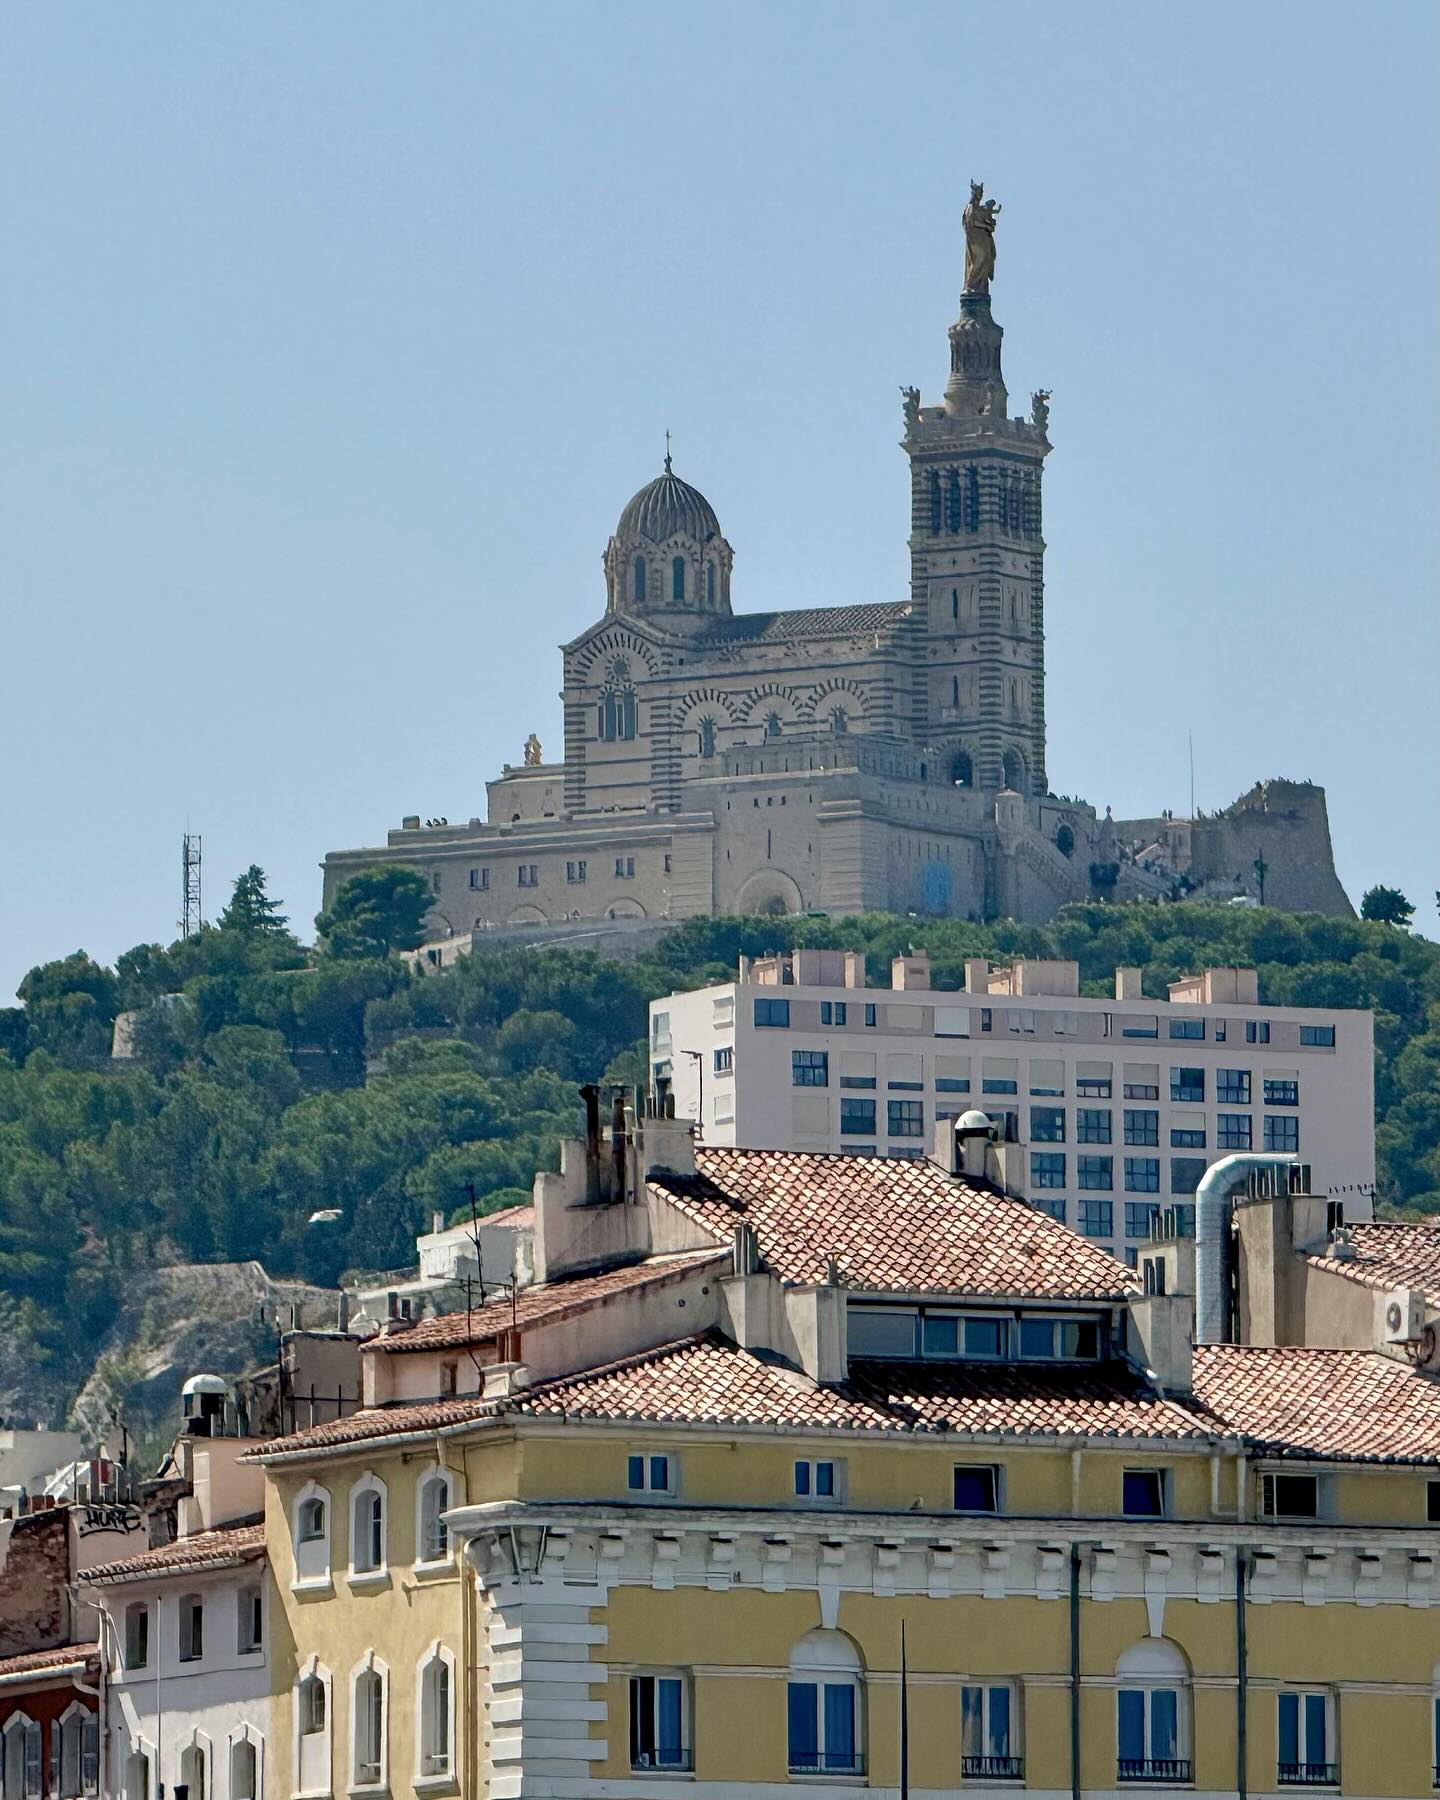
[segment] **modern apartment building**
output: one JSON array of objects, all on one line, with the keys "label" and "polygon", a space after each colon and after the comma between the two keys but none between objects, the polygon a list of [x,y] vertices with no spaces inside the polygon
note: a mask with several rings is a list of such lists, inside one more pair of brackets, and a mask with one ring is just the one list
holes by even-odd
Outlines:
[{"label": "modern apartment building", "polygon": [[1134,1265],[1157,1208],[1189,1206],[1205,1168],[1229,1154],[1250,1149],[1298,1153],[1312,1168],[1316,1187],[1340,1201],[1351,1219],[1370,1217],[1374,1184],[1373,1019],[1369,1012],[1260,1005],[1255,969],[1215,968],[1172,984],[1164,1001],[1143,995],[1139,969],[1117,969],[1112,997],[1083,996],[1075,962],[1023,960],[993,969],[984,958],[966,962],[964,991],[933,990],[925,952],[895,958],[890,989],[867,988],[863,954],[806,949],[740,962],[737,980],[654,1001],[650,1013],[651,1086],[656,1096],[673,1095],[677,1117],[695,1120],[707,1145],[913,1158],[925,1155],[937,1120],[983,1109],[1007,1149],[1001,1159],[1006,1188]]}]

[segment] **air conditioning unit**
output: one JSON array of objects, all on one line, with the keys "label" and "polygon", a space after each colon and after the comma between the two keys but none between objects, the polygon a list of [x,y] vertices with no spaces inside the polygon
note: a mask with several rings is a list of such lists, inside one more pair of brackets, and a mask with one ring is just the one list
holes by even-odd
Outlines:
[{"label": "air conditioning unit", "polygon": [[1425,1331],[1425,1300],[1422,1292],[1409,1289],[1396,1289],[1384,1295],[1382,1306],[1382,1327],[1383,1341],[1388,1344],[1406,1344],[1418,1341]]}]

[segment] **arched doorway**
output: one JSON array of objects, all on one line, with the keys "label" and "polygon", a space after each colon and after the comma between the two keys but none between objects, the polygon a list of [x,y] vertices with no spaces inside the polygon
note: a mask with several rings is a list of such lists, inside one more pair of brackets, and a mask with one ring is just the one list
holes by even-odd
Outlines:
[{"label": "arched doorway", "polygon": [[1028,785],[1025,759],[1019,750],[1012,747],[1004,751],[1002,761],[1002,779],[1004,787],[1021,794],[1028,792]]},{"label": "arched doorway", "polygon": [[759,870],[743,884],[736,897],[736,911],[742,914],[798,914],[804,910],[804,902],[798,885],[780,870]]}]

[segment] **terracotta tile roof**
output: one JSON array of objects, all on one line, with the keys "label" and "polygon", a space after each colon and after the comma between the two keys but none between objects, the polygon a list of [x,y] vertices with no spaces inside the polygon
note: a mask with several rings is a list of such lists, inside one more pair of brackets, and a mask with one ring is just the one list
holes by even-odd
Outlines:
[{"label": "terracotta tile roof", "polygon": [[263,1521],[247,1521],[194,1534],[171,1543],[79,1572],[80,1582],[118,1582],[191,1570],[218,1569],[260,1559],[265,1553],[265,1533]]},{"label": "terracotta tile roof", "polygon": [[1343,1278],[1375,1289],[1410,1288],[1423,1292],[1428,1305],[1440,1307],[1440,1218],[1424,1223],[1365,1222],[1345,1228],[1357,1255],[1345,1260],[1314,1254],[1306,1258],[1312,1265]]},{"label": "terracotta tile roof", "polygon": [[479,1222],[482,1227],[502,1225],[513,1228],[521,1228],[533,1224],[534,1212],[533,1203],[525,1203],[504,1208],[494,1212],[480,1215]]},{"label": "terracotta tile roof", "polygon": [[13,1678],[27,1674],[42,1676],[46,1673],[84,1664],[97,1658],[99,1645],[95,1642],[20,1653],[0,1658],[0,1678]]},{"label": "terracotta tile roof", "polygon": [[[543,1320],[552,1321],[603,1302],[619,1294],[676,1280],[708,1264],[728,1259],[729,1252],[710,1249],[656,1257],[594,1275],[569,1278],[522,1290],[515,1299],[514,1322],[522,1327]],[[512,1311],[510,1298],[500,1296],[469,1312],[448,1313],[424,1320],[405,1330],[367,1340],[362,1349],[386,1355],[422,1352],[489,1341],[512,1326]]]},{"label": "terracotta tile roof", "polygon": [[1378,1352],[1338,1349],[1201,1345],[1194,1349],[1194,1385],[1197,1400],[1216,1418],[1269,1454],[1375,1461],[1440,1462],[1440,1382]]},{"label": "terracotta tile roof", "polygon": [[984,1434],[1023,1437],[1046,1434],[1117,1438],[1208,1438],[1216,1434],[1210,1421],[1151,1389],[1125,1365],[1066,1366],[873,1362],[854,1365],[846,1384],[823,1388],[799,1373],[710,1336],[688,1340],[579,1376],[549,1383],[514,1401],[514,1410],[527,1414],[687,1424],[753,1424],[880,1433]]},{"label": "terracotta tile roof", "polygon": [[497,1413],[498,1405],[474,1395],[467,1397],[428,1401],[411,1405],[365,1408],[338,1420],[319,1424],[287,1435],[266,1440],[238,1460],[247,1463],[263,1463],[276,1456],[345,1447],[397,1436],[428,1434]]},{"label": "terracotta tile roof", "polygon": [[867,632],[883,631],[913,615],[911,602],[892,602],[762,613],[738,614],[712,625],[691,641],[697,646],[743,642],[769,642],[818,637],[844,637]]},{"label": "terracotta tile roof", "polygon": [[726,1244],[741,1221],[754,1227],[765,1264],[787,1285],[819,1283],[826,1279],[827,1259],[835,1258],[843,1284],[860,1289],[1085,1300],[1122,1298],[1138,1286],[1136,1276],[1116,1259],[1024,1202],[946,1175],[931,1163],[813,1153],[696,1147],[697,1177],[652,1174],[649,1186]]}]

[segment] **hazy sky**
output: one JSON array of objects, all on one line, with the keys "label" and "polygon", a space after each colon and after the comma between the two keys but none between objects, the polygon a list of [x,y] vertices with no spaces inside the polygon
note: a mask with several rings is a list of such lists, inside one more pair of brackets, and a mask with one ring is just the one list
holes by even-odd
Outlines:
[{"label": "hazy sky", "polygon": [[534,731],[559,752],[559,645],[604,609],[600,555],[625,499],[658,469],[668,426],[678,471],[710,496],[734,550],[737,610],[905,598],[907,491],[898,386],[939,397],[962,272],[960,213],[971,175],[1003,201],[995,302],[1015,411],[1040,384],[1054,389],[1046,516],[1051,781],[1121,815],[1188,806],[1187,730],[1194,730],[1197,801],[1216,808],[1271,774],[1325,783],[1342,880],[1404,886],[1434,936],[1440,868],[1436,566],[1436,35],[1433,3],[1041,4],[488,5],[450,0],[205,6],[73,1],[7,7],[0,25],[0,583],[4,873],[0,885],[0,1002],[34,961],[173,936],[185,824],[204,835],[207,914],[218,913],[236,872],[257,860],[308,931],[326,849],[378,843],[403,814],[483,814],[485,781]]}]

